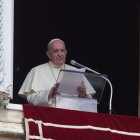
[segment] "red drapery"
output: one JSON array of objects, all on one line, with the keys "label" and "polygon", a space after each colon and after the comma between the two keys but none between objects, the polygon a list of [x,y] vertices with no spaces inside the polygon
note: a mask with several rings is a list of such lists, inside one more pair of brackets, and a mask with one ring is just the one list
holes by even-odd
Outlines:
[{"label": "red drapery", "polygon": [[26,131],[26,139],[33,140],[52,140],[50,139],[57,140],[110,140],[140,140],[140,119],[139,117],[120,115],[114,115],[99,113],[95,113],[78,111],[70,110],[55,108],[48,107],[34,106],[28,104],[24,104],[23,107],[25,121]]}]

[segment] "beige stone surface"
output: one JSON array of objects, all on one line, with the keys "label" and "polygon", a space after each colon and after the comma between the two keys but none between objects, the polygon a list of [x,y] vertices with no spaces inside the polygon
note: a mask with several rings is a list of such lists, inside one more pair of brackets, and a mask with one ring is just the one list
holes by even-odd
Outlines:
[{"label": "beige stone surface", "polygon": [[6,137],[0,136],[0,140],[25,140],[25,138],[17,137],[19,138],[13,137]]},{"label": "beige stone surface", "polygon": [[23,121],[23,112],[22,110],[18,110],[10,108],[11,109],[4,109],[0,111],[0,140],[25,140],[24,124]]}]

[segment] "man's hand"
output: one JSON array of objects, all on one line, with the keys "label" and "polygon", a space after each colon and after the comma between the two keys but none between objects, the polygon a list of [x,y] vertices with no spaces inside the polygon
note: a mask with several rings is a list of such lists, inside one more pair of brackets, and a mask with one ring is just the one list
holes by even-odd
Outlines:
[{"label": "man's hand", "polygon": [[54,98],[57,92],[56,92],[58,88],[59,84],[60,83],[58,83],[54,85],[51,89],[49,93],[49,94],[48,98],[51,99],[49,98]]},{"label": "man's hand", "polygon": [[83,82],[82,82],[80,86],[77,88],[79,98],[80,97],[86,97],[86,88]]}]

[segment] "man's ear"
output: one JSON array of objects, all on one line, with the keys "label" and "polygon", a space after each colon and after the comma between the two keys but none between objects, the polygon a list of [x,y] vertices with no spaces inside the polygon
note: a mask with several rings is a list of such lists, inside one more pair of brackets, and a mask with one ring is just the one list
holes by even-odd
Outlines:
[{"label": "man's ear", "polygon": [[48,51],[46,51],[46,54],[50,60],[50,55]]},{"label": "man's ear", "polygon": [[66,50],[66,55],[67,53],[67,48]]}]

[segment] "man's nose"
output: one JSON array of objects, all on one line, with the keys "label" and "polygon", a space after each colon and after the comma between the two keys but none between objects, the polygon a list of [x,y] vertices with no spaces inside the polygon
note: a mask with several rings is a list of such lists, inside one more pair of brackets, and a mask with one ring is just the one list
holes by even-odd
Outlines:
[{"label": "man's nose", "polygon": [[60,51],[59,50],[58,55],[62,55],[62,52]]}]

